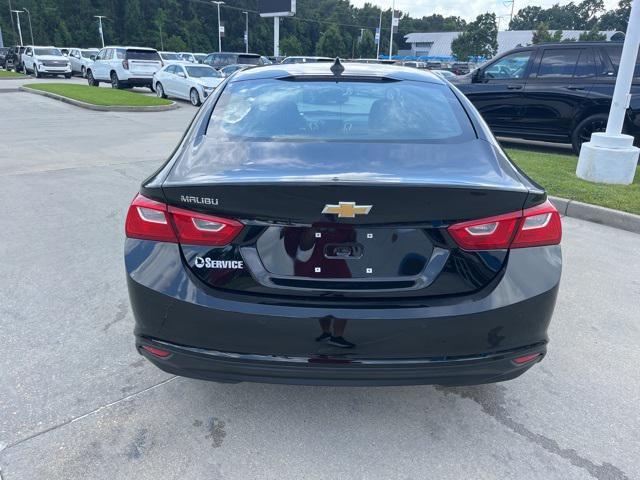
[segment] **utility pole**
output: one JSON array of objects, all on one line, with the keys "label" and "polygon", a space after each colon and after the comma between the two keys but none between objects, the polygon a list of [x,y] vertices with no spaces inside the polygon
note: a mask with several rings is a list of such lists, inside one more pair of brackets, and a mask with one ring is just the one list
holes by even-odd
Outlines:
[{"label": "utility pole", "polygon": [[280,17],[274,17],[274,57],[279,57],[280,53],[279,50],[279,40],[280,36],[279,31],[279,27]]},{"label": "utility pole", "polygon": [[391,20],[391,28],[390,37],[389,54],[389,58],[390,60],[392,56],[393,42],[393,38],[395,18],[395,0],[392,1]]},{"label": "utility pole", "polygon": [[248,12],[246,11],[241,12],[245,15],[245,31],[244,35],[245,49],[245,53],[249,53],[249,29],[248,16]]},{"label": "utility pole", "polygon": [[221,33],[220,12],[220,5],[225,3],[224,1],[214,0],[211,2],[217,5],[218,30],[218,47],[219,47],[218,51],[220,52],[222,51],[221,46]]},{"label": "utility pole", "polygon": [[31,39],[31,44],[34,45],[35,45],[33,33],[32,26],[30,11],[26,8],[23,7],[23,10],[27,13],[29,22],[30,33]]},{"label": "utility pole", "polygon": [[103,49],[105,46],[103,31],[103,27],[102,20],[104,18],[108,18],[108,17],[101,15],[94,15],[94,18],[98,18],[99,22],[99,32],[101,37],[102,47]]},{"label": "utility pole", "polygon": [[16,30],[15,23],[13,18],[12,11],[13,11],[12,8],[11,0],[8,0],[8,4],[10,13],[10,16],[12,31],[15,38]]},{"label": "utility pole", "polygon": [[377,48],[376,59],[379,59],[380,53],[381,38],[382,16],[382,10],[381,8],[379,20],[379,25],[376,37]]},{"label": "utility pole", "polygon": [[19,10],[12,10],[13,13],[16,13],[17,21],[17,26],[19,35],[20,45],[21,46],[23,46],[23,41],[21,29],[20,18],[20,13],[24,13],[23,11]]},{"label": "utility pole", "polygon": [[640,45],[640,0],[633,0],[620,61],[607,124],[606,131],[592,133],[590,141],[582,144],[576,171],[578,177],[588,181],[612,184],[631,184],[634,178],[640,150],[633,145],[634,140],[633,136],[621,133],[631,97],[630,92],[636,64],[636,58]]}]

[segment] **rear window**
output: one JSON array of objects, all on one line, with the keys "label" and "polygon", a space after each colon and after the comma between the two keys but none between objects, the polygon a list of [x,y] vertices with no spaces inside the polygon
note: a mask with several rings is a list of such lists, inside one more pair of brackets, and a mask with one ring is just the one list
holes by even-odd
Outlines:
[{"label": "rear window", "polygon": [[580,53],[580,49],[568,49],[545,49],[538,72],[538,78],[545,78],[549,77],[558,78],[570,78],[573,76]]},{"label": "rear window", "polygon": [[160,54],[163,60],[181,60],[182,58],[176,53],[162,53]]},{"label": "rear window", "polygon": [[356,81],[292,81],[268,79],[233,82],[225,88],[213,111],[207,133],[215,138],[231,141],[285,140],[290,141],[383,141],[452,143],[474,138],[474,131],[461,105],[450,89],[444,85],[408,81],[378,82]]},{"label": "rear window", "polygon": [[262,65],[262,60],[260,56],[238,55],[237,60],[238,61],[234,63],[242,64],[257,65]]},{"label": "rear window", "polygon": [[156,51],[144,50],[127,49],[126,54],[126,58],[129,60],[142,60],[161,61],[159,54]]}]

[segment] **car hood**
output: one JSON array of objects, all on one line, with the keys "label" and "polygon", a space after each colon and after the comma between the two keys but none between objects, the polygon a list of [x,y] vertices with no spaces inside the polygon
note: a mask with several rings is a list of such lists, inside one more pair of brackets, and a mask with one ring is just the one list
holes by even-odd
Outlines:
[{"label": "car hood", "polygon": [[211,77],[209,78],[201,78],[196,81],[199,84],[208,87],[216,88],[224,79],[222,78]]}]

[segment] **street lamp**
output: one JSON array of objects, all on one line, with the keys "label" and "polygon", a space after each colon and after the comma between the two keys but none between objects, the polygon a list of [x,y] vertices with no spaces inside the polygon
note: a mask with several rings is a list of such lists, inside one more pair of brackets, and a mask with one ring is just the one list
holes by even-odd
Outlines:
[{"label": "street lamp", "polygon": [[23,46],[23,41],[21,29],[20,20],[20,13],[24,13],[23,11],[19,10],[11,10],[11,12],[16,13],[17,20],[17,24],[20,42],[20,46]]},{"label": "street lamp", "polygon": [[221,34],[220,13],[220,5],[226,3],[223,1],[218,1],[214,0],[211,2],[217,5],[218,26],[218,42],[219,52],[221,52]]},{"label": "street lamp", "polygon": [[24,12],[26,12],[28,16],[30,32],[31,40],[32,45],[35,45],[33,34],[31,19],[30,12],[28,9],[23,7]]},{"label": "street lamp", "polygon": [[246,11],[241,12],[245,15],[245,33],[244,37],[245,45],[245,53],[249,53],[248,45],[249,47],[249,31],[248,16],[248,12]]},{"label": "street lamp", "polygon": [[105,46],[103,31],[102,19],[107,17],[103,15],[94,15],[94,18],[98,18],[99,22],[99,32],[101,37],[102,47],[103,49]]}]

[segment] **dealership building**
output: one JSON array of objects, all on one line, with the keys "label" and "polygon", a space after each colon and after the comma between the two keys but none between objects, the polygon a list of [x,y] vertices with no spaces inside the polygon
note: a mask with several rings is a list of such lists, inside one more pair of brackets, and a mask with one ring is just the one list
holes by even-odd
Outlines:
[{"label": "dealership building", "polygon": [[[416,57],[413,59],[448,61],[454,60],[451,49],[451,43],[463,32],[429,32],[425,33],[411,33],[405,36],[405,42],[411,46],[410,50],[399,50],[399,56],[406,57]],[[497,39],[498,43],[498,54],[520,46],[525,46],[532,43],[534,30],[499,31]],[[624,41],[624,33],[618,31],[601,31],[608,41]],[[562,39],[577,40],[584,30],[563,30]],[[549,30],[549,34],[554,34],[556,30]]]}]

